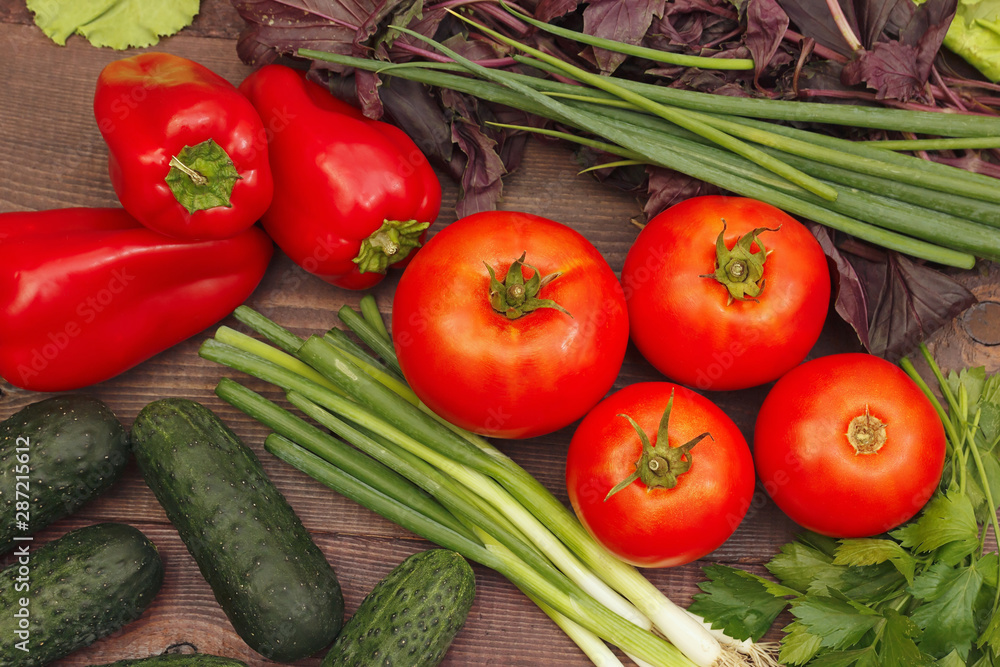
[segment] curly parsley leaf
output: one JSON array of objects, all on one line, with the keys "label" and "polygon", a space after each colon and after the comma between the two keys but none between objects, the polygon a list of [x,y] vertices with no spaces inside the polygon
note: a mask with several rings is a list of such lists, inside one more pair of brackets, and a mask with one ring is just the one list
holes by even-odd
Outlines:
[{"label": "curly parsley leaf", "polygon": [[797,596],[798,591],[781,586],[749,572],[721,565],[711,565],[703,568],[708,580],[698,584],[704,593],[695,595],[689,610],[711,621],[713,628],[722,628],[729,636],[743,640],[751,637],[755,642],[763,636],[787,604],[783,596]]},{"label": "curly parsley leaf", "polygon": [[67,39],[74,34],[81,34],[94,46],[122,50],[132,47],[144,47],[156,44],[162,36],[169,36],[190,25],[199,10],[200,0],[175,0],[171,2],[149,2],[145,0],[27,0],[27,7],[34,15],[35,22],[49,38],[60,45],[65,45]]}]

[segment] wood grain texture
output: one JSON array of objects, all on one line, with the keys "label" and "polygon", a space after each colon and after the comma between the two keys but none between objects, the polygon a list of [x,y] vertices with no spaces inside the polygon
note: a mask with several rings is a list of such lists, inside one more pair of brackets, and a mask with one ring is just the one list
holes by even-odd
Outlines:
[{"label": "wood grain texture", "polygon": [[[79,38],[60,48],[41,35],[20,3],[9,2],[0,7],[0,57],[7,79],[0,105],[0,212],[72,206],[110,206],[118,204],[106,176],[106,149],[93,120],[91,104],[94,83],[101,67],[123,54],[92,48]],[[266,471],[290,502],[339,574],[350,614],[375,583],[406,556],[431,545],[337,495],[264,452],[262,443],[267,431],[215,397],[212,390],[221,375],[231,376],[277,399],[275,391],[197,357],[197,348],[210,331],[184,342],[116,378],[85,390],[108,403],[127,426],[145,404],[162,397],[181,396],[200,401],[215,411],[260,455]],[[126,521],[140,528],[157,544],[166,564],[166,580],[162,592],[138,622],[57,663],[71,667],[155,654],[177,644],[243,659],[252,666],[268,664],[235,635],[180,540],[133,464],[113,490],[38,536],[39,543],[79,526],[101,521]],[[532,143],[522,168],[507,180],[502,208],[532,212],[568,223],[592,240],[617,273],[637,232],[628,220],[640,213],[640,204],[628,195],[601,187],[578,172],[566,151],[550,144]],[[445,660],[445,665],[586,665],[587,659],[536,607],[497,574],[476,565],[478,594],[468,621]],[[359,295],[330,286],[308,275],[279,253],[248,304],[300,334],[319,333],[336,324],[336,311],[343,303],[357,304]],[[670,570],[650,571],[649,578],[682,605],[690,601],[701,578],[699,566],[709,561],[736,564],[757,571],[796,530],[758,488],[749,514],[730,541],[702,562]],[[205,0],[202,14],[190,30],[161,42],[156,48],[193,58],[237,83],[250,71],[236,57],[234,39],[240,25],[224,0]],[[502,448],[566,502],[562,468],[572,426],[557,433],[527,441],[502,443]],[[711,397],[731,416],[748,439],[767,386],[748,391],[716,393]],[[995,363],[993,351],[963,339],[960,322],[937,337],[936,345],[952,364]],[[812,356],[859,349],[850,329],[832,315]],[[631,347],[615,388],[639,381],[661,379]],[[0,419],[43,397],[5,385],[0,400]],[[996,268],[968,278],[983,295],[1000,299]],[[445,208],[434,230],[453,220],[457,186],[445,179]],[[389,315],[395,278],[390,278],[373,290],[382,311]],[[318,665],[316,656],[300,664]]]}]

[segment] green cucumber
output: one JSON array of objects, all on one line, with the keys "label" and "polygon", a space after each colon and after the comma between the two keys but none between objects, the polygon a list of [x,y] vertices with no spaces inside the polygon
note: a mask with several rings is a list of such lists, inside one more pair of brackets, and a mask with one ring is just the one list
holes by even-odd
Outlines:
[{"label": "green cucumber", "polygon": [[94,398],[80,395],[63,395],[32,403],[0,423],[0,514],[4,519],[0,526],[0,554],[6,553],[14,546],[14,537],[30,535],[75,511],[86,502],[108,489],[122,474],[129,457],[128,436],[121,423],[104,403]]},{"label": "green cucumber", "polygon": [[403,667],[432,667],[440,663],[457,633],[463,626],[475,596],[475,579],[472,569],[466,560],[456,552],[443,549],[432,549],[408,557],[375,586],[345,626],[334,645],[322,662],[322,667],[365,667],[377,665]]},{"label": "green cucumber", "polygon": [[120,660],[109,664],[90,667],[247,667],[245,663],[236,659],[206,654],[164,654],[145,658]]},{"label": "green cucumber", "polygon": [[277,662],[293,662],[329,646],[342,628],[344,607],[340,585],[333,570],[286,500],[266,476],[257,457],[213,412],[195,401],[174,398],[155,401],[141,410],[132,425],[132,447],[141,472],[187,547],[237,633],[253,650]]},{"label": "green cucumber", "polygon": [[163,564],[154,545],[136,528],[121,523],[102,523],[75,530],[34,550],[28,549],[29,541],[19,542],[13,553],[14,563],[0,573],[0,666],[30,667],[47,664],[118,630],[139,617],[160,589],[163,579]]}]

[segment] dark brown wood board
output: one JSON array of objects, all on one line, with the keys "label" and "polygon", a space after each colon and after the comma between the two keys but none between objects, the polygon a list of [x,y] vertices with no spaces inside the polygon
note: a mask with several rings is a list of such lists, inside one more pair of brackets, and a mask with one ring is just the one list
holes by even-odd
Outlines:
[{"label": "dark brown wood board", "polygon": [[[93,118],[91,105],[94,83],[103,65],[127,54],[94,48],[76,36],[63,48],[50,42],[33,24],[22,2],[7,0],[0,7],[0,62],[5,80],[0,99],[0,211],[34,210],[72,206],[112,206],[118,204],[106,173],[107,152]],[[214,410],[260,455],[267,473],[290,501],[338,573],[350,614],[376,582],[407,556],[430,545],[338,495],[262,451],[266,430],[213,395],[219,377],[230,375],[273,397],[276,392],[198,357],[197,348],[212,332],[207,330],[114,379],[83,390],[105,401],[128,426],[142,406],[161,397],[178,396],[199,400]],[[254,666],[269,663],[247,647],[233,631],[196,566],[133,464],[112,491],[37,536],[36,545],[77,527],[101,521],[125,521],[141,529],[155,542],[164,560],[167,575],[161,592],[140,620],[57,663],[69,667],[157,654],[174,645],[239,658]],[[572,225],[596,245],[617,273],[638,230],[629,222],[642,208],[632,196],[603,187],[578,171],[565,148],[532,141],[522,168],[506,180],[502,208],[539,214]],[[469,620],[445,660],[445,665],[585,665],[588,660],[540,611],[499,575],[476,565],[478,592]],[[319,333],[336,324],[336,310],[345,303],[357,305],[360,294],[335,288],[308,275],[279,252],[249,304],[299,334]],[[759,488],[748,516],[728,543],[702,561],[674,569],[649,571],[649,577],[680,604],[688,604],[701,578],[700,566],[710,562],[734,564],[757,571],[796,530],[774,507]],[[195,59],[237,84],[250,70],[237,59],[234,40],[242,23],[224,0],[206,0],[195,26],[153,48]],[[961,318],[934,337],[933,345],[946,369],[977,363],[997,370],[995,313],[985,306]],[[527,441],[498,444],[564,501],[563,463],[572,426],[557,433]],[[768,387],[711,395],[750,440],[754,418]],[[811,356],[860,349],[853,332],[833,315]],[[1000,277],[994,265],[961,276],[985,300],[1000,300]],[[663,379],[631,348],[615,388],[639,381]],[[0,419],[43,396],[2,384]],[[455,184],[442,177],[445,204],[434,231],[454,220]],[[394,277],[372,290],[383,313],[391,313]],[[318,665],[318,656],[300,663]]]}]

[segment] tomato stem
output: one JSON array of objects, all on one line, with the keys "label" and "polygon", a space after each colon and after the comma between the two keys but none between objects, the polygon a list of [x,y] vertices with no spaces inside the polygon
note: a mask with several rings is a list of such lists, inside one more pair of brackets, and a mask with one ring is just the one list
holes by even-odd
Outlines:
[{"label": "tomato stem", "polygon": [[[494,269],[484,262],[490,276],[489,301],[495,311],[504,315],[509,319],[515,319],[540,308],[552,308],[572,317],[568,311],[553,300],[537,298],[541,289],[560,276],[558,272],[542,277],[535,267],[525,264],[526,253],[522,253],[520,257],[511,264],[502,283],[497,277]],[[523,273],[523,266],[533,271],[531,276],[526,282]]]},{"label": "tomato stem", "polygon": [[877,453],[886,442],[886,424],[878,418],[871,415],[866,404],[865,414],[856,416],[849,424],[847,434],[848,441],[854,449],[856,455],[869,455]]},{"label": "tomato stem", "polygon": [[[728,305],[734,300],[756,300],[764,287],[765,281],[763,277],[764,265],[768,253],[759,238],[760,234],[766,231],[777,232],[781,227],[773,229],[762,227],[740,237],[731,249],[726,246],[724,237],[727,227],[726,221],[722,218],[723,228],[716,240],[716,265],[714,273],[704,276],[713,278],[726,287],[729,293]],[[758,252],[750,251],[753,244],[757,244]]]},{"label": "tomato stem", "polygon": [[630,416],[623,414],[618,415],[627,419],[638,436],[642,445],[642,453],[635,464],[637,471],[611,489],[605,498],[605,501],[637,480],[641,480],[647,489],[660,488],[670,489],[677,485],[679,476],[688,471],[692,464],[691,449],[699,442],[706,437],[712,438],[711,433],[705,432],[677,447],[670,447],[668,433],[669,420],[675,392],[671,391],[671,396],[659,424],[655,447],[650,441],[646,433]]}]

